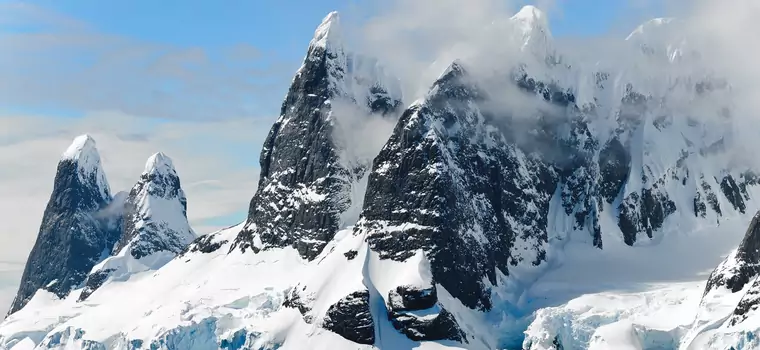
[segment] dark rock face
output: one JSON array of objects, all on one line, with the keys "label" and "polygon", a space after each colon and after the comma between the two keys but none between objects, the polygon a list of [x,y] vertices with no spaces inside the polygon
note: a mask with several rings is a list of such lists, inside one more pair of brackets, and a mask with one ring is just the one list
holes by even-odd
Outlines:
[{"label": "dark rock face", "polygon": [[397,288],[389,292],[388,303],[388,309],[398,312],[429,309],[435,306],[438,303],[436,287],[422,288],[418,288],[410,286],[398,286]]},{"label": "dark rock face", "polygon": [[760,271],[760,213],[757,213],[750,224],[746,234],[735,254],[729,256],[710,276],[706,287],[705,294],[712,290],[722,286],[729,289],[734,293],[741,291],[748,283],[753,282],[736,307],[728,321],[729,326],[735,326],[745,320],[760,307]]},{"label": "dark rock face", "polygon": [[745,285],[760,274],[760,212],[754,216],[742,241],[734,254],[729,255],[711,274],[707,282],[705,290],[705,294],[719,287],[723,287],[728,289],[735,293],[743,289]]},{"label": "dark rock face", "polygon": [[285,298],[283,302],[283,307],[298,309],[306,323],[313,323],[313,318],[309,313],[311,310],[310,301],[306,298],[302,297],[301,292],[305,290],[305,287],[299,289],[299,286],[296,286],[286,293]]},{"label": "dark rock face", "polygon": [[347,259],[348,260],[352,260],[357,256],[358,252],[354,250],[351,250],[346,252],[345,251],[344,255]]},{"label": "dark rock face", "polygon": [[77,301],[83,301],[87,299],[92,293],[103,285],[109,276],[113,269],[103,269],[105,270],[100,270],[93,273],[88,276],[85,282],[85,285]]},{"label": "dark rock face", "polygon": [[694,204],[693,211],[694,209],[695,216],[703,218],[705,218],[707,213],[707,207],[704,201],[700,192],[697,192],[694,198]]},{"label": "dark rock face", "polygon": [[559,335],[556,335],[554,339],[552,344],[555,350],[564,350],[564,346],[563,346],[559,337]]},{"label": "dark rock face", "polygon": [[608,142],[606,146],[601,151],[599,157],[599,165],[601,178],[600,185],[600,194],[608,203],[612,203],[616,199],[625,183],[629,175],[630,169],[630,159],[628,152],[618,139],[616,138]]},{"label": "dark rock face", "polygon": [[437,293],[435,287],[423,288],[418,288],[410,286],[400,286],[389,292],[387,307],[388,313],[388,318],[395,328],[412,340],[419,341],[451,340],[461,342],[466,341],[465,334],[460,328],[454,316],[438,304]]},{"label": "dark rock face", "polygon": [[645,232],[649,238],[653,238],[653,232],[661,228],[665,218],[676,211],[675,203],[670,199],[667,193],[658,189],[657,183],[650,189],[645,189],[640,193],[632,193],[624,199],[620,206],[619,226],[624,235],[625,244],[632,245],[636,241],[638,232]]},{"label": "dark rock face", "polygon": [[216,238],[214,234],[207,234],[199,237],[189,244],[186,250],[182,254],[189,252],[213,253],[219,249],[229,241],[223,240],[215,240]]},{"label": "dark rock face", "polygon": [[434,318],[430,319],[410,314],[393,312],[389,310],[389,319],[395,328],[410,339],[416,341],[425,341],[448,340],[460,342],[466,342],[465,334],[460,328],[454,316],[446,310],[442,308],[437,308]]},{"label": "dark rock face", "polygon": [[760,182],[760,177],[751,171],[746,171],[741,173],[739,177],[740,180],[738,185],[741,191],[742,195],[745,200],[749,200],[749,194],[747,190],[748,186],[757,186]]},{"label": "dark rock face", "polygon": [[714,191],[712,190],[712,186],[705,180],[703,175],[701,178],[701,187],[705,194],[705,200],[712,210],[718,214],[718,216],[722,215],[722,211],[719,203],[718,198]]},{"label": "dark rock face", "polygon": [[369,300],[369,291],[365,290],[355,292],[343,298],[335,304],[331,305],[322,323],[322,327],[335,333],[351,341],[361,344],[373,345],[375,341],[374,322],[370,311]]},{"label": "dark rock face", "polygon": [[[371,60],[345,52],[339,44],[332,43],[330,36],[335,35],[337,19],[332,13],[319,28],[302,67],[296,75],[283,103],[280,116],[265,140],[260,159],[261,172],[257,191],[251,201],[246,226],[237,238],[233,247],[243,250],[251,249],[255,252],[264,249],[289,246],[295,247],[303,258],[311,260],[317,256],[340,228],[340,215],[349,208],[351,183],[362,176],[366,170],[347,167],[340,162],[339,146],[333,138],[336,120],[333,114],[333,104],[339,101],[353,105],[366,113],[387,114],[395,111],[400,104],[400,100],[389,93],[389,89],[377,80],[377,71],[366,72],[368,66],[375,67]],[[254,237],[262,243],[256,244]],[[355,91],[364,91],[364,95]]]},{"label": "dark rock face", "polygon": [[475,114],[468,104],[483,102],[485,97],[482,92],[466,83],[464,69],[456,63],[436,84],[425,103],[413,106],[403,114],[389,141],[374,162],[365,199],[363,215],[356,230],[366,230],[368,243],[382,258],[403,261],[411,257],[417,249],[423,249],[431,263],[433,279],[469,307],[486,310],[491,308],[489,289],[483,283],[484,278],[496,285],[497,269],[507,275],[509,266],[523,263],[538,265],[545,259],[547,213],[550,200],[559,180],[557,172],[538,158],[525,154],[506,140],[500,130],[487,124],[486,120],[496,117]]},{"label": "dark rock face", "polygon": [[[37,239],[27,261],[18,292],[10,309],[10,314],[20,310],[39,289],[44,289],[60,297],[65,297],[71,290],[80,286],[92,268],[109,253],[120,236],[120,229],[110,221],[98,214],[111,202],[110,192],[100,167],[100,159],[94,147],[94,141],[88,138],[88,142],[93,142],[84,152],[92,152],[77,158],[63,158],[58,165],[52,194],[45,210]],[[89,157],[95,164],[81,164],[84,157]]]},{"label": "dark rock face", "polygon": [[744,201],[743,195],[741,190],[734,179],[732,175],[726,175],[722,180],[720,184],[721,189],[723,193],[736,210],[741,211],[739,212],[744,213],[746,209],[746,205]]},{"label": "dark rock face", "polygon": [[755,279],[750,288],[737,305],[728,321],[729,326],[734,326],[742,322],[748,318],[750,313],[755,312],[760,306],[760,280]]}]

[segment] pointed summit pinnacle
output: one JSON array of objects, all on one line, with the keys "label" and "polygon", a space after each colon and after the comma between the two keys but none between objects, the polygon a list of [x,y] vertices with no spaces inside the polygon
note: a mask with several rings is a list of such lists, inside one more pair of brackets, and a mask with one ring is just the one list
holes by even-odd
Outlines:
[{"label": "pointed summit pinnacle", "polygon": [[62,159],[78,160],[83,157],[86,157],[94,153],[97,154],[96,144],[94,139],[88,134],[84,134],[75,138],[72,143],[62,155]]},{"label": "pointed summit pinnacle", "polygon": [[168,156],[161,152],[158,152],[149,157],[146,163],[145,168],[143,174],[159,173],[161,174],[172,173],[176,173],[173,164],[172,160]]},{"label": "pointed summit pinnacle", "polygon": [[529,33],[534,30],[544,31],[549,36],[548,24],[548,20],[546,15],[543,11],[536,7],[531,5],[526,5],[516,14],[511,19],[512,21],[518,24],[525,33]]},{"label": "pointed summit pinnacle", "polygon": [[520,11],[511,18],[515,19],[519,18],[528,19],[543,19],[545,16],[544,12],[538,8],[532,5],[527,5],[522,7]]},{"label": "pointed summit pinnacle", "polygon": [[95,140],[89,134],[84,134],[75,138],[72,143],[62,155],[59,167],[65,163],[74,164],[81,182],[96,186],[102,192],[102,197],[110,200],[110,188],[106,179],[105,174],[102,168],[100,155],[97,149]]},{"label": "pointed summit pinnacle", "polygon": [[321,47],[326,48],[340,42],[341,35],[339,14],[337,11],[333,11],[326,16],[316,30],[313,38],[310,44],[311,47]]}]

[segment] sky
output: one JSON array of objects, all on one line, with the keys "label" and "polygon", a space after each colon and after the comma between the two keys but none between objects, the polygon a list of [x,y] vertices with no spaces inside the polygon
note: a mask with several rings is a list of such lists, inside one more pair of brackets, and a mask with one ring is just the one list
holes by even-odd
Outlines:
[{"label": "sky", "polygon": [[[300,65],[315,28],[326,14],[337,9],[356,28],[387,9],[389,1],[307,0],[230,0],[222,2],[209,0],[113,0],[42,0],[36,1],[0,0],[0,187],[0,305],[8,304],[2,295],[14,293],[24,262],[33,244],[52,185],[58,158],[75,136],[89,132],[97,142],[112,192],[128,190],[137,180],[147,158],[159,150],[173,158],[188,198],[188,216],[195,230],[202,234],[243,221],[258,180],[258,157],[263,140],[276,117],[294,72]],[[602,0],[554,0],[534,3],[548,12],[554,37],[613,36],[623,38],[644,19],[667,15],[667,7],[659,0],[612,1]],[[516,12],[521,5],[532,2],[513,2],[508,5]],[[461,0],[461,6],[467,7],[474,3]]]}]

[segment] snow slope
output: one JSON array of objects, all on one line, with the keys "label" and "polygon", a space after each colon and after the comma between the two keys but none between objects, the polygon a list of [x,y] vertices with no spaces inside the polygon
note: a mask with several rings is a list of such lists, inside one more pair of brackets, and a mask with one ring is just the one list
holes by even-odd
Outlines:
[{"label": "snow slope", "polygon": [[717,225],[708,226],[684,235],[668,235],[656,245],[627,249],[625,245],[609,246],[600,251],[572,242],[565,249],[562,265],[548,273],[534,284],[524,298],[530,309],[538,310],[526,331],[523,346],[530,349],[551,349],[555,339],[567,349],[678,349],[680,344],[687,339],[695,321],[705,324],[721,319],[725,312],[731,312],[738,301],[721,295],[706,303],[702,298],[707,278],[724,257],[730,255],[741,238],[750,217],[746,216]]},{"label": "snow slope", "polygon": [[[209,235],[211,242],[227,242],[211,253],[190,250],[157,271],[136,272],[126,283],[107,284],[84,302],[77,302],[76,293],[62,301],[43,291],[37,293],[27,307],[7,318],[0,332],[0,343],[9,348],[30,342],[52,349],[85,348],[129,349],[131,343],[170,349],[210,349],[226,343],[229,349],[254,348],[302,349],[307,342],[310,349],[342,349],[371,348],[358,346],[319,326],[328,306],[356,288],[364,288],[365,279],[379,276],[378,285],[383,286],[382,278],[396,275],[392,271],[406,271],[386,264],[377,266],[377,262],[366,256],[368,250],[362,236],[355,236],[348,230],[341,231],[326,250],[332,252],[310,262],[300,258],[297,251],[291,248],[251,254],[228,252],[232,241],[243,226],[238,225]],[[380,348],[455,348],[455,344],[416,344],[396,332],[387,320],[379,319],[377,333],[388,335],[380,337]],[[296,286],[304,286],[307,294],[316,300],[310,313],[311,324],[306,322],[296,309],[281,307],[286,296]],[[360,251],[359,255],[347,263],[343,253],[351,250]]]}]

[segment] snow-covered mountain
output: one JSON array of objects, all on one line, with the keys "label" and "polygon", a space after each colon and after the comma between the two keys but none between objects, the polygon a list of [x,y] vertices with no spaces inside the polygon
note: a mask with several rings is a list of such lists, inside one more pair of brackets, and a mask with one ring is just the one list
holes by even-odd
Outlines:
[{"label": "snow-covered mountain", "polygon": [[[758,179],[752,167],[731,156],[741,144],[733,138],[731,86],[701,63],[686,39],[662,40],[677,21],[656,20],[641,26],[623,42],[631,48],[630,62],[577,62],[555,48],[545,15],[529,5],[510,18],[502,47],[488,52],[511,53],[510,59],[488,59],[472,54],[452,62],[423,96],[405,107],[399,82],[380,63],[353,50],[343,39],[338,13],[330,13],[318,27],[260,154],[261,178],[244,223],[196,238],[186,219],[186,201],[169,158],[155,154],[127,198],[119,235],[111,238],[63,293],[46,284],[69,272],[57,270],[44,274],[34,267],[50,263],[43,247],[34,249],[15,311],[0,326],[0,345],[16,349],[303,349],[354,349],[469,348],[581,349],[674,348],[698,344],[723,322],[734,328],[753,318],[756,296],[755,220],[740,248],[712,274],[705,289],[698,282],[653,288],[651,276],[670,283],[714,263],[705,253],[732,246],[729,233],[758,209]],[[720,319],[713,304],[728,305],[734,299],[733,316]],[[637,291],[599,294],[625,284],[608,285],[618,278]],[[56,191],[65,192],[86,180],[57,183]],[[100,198],[98,210],[112,201],[106,186]],[[65,242],[60,244],[76,255],[80,248]],[[106,183],[99,167],[93,184]],[[661,320],[663,314],[675,312],[686,316]],[[742,302],[731,296],[747,289]]]},{"label": "snow-covered mountain", "polygon": [[156,153],[149,158],[139,180],[129,193],[124,204],[123,231],[119,240],[113,248],[112,255],[101,262],[92,269],[84,284],[84,288],[79,296],[80,301],[85,300],[106,282],[114,280],[126,280],[135,273],[158,269],[183,251],[196,236],[187,220],[187,201],[178,176],[170,158],[162,153]]},{"label": "snow-covered mountain", "polygon": [[256,252],[272,248],[295,247],[303,258],[311,261],[318,256],[340,228],[353,224],[352,208],[360,208],[363,191],[355,188],[362,185],[372,158],[351,157],[349,151],[362,145],[342,142],[347,141],[335,136],[336,130],[357,116],[377,114],[392,118],[401,102],[398,80],[384,73],[383,68],[373,60],[352,52],[342,44],[339,14],[333,12],[326,17],[315,32],[302,66],[296,74],[281,109],[281,114],[266,138],[260,158],[261,173],[258,188],[251,202],[247,222],[242,232],[235,240],[235,246],[242,251],[250,249]]},{"label": "snow-covered mountain", "polygon": [[94,265],[107,256],[113,246],[119,238],[120,229],[117,220],[113,220],[107,215],[101,215],[113,200],[102,166],[95,142],[91,137],[84,135],[77,138],[63,154],[57,168],[53,191],[44,213],[37,240],[27,261],[18,293],[10,309],[10,313],[16,312],[23,307],[38,290],[44,290],[63,298],[83,282]]}]

